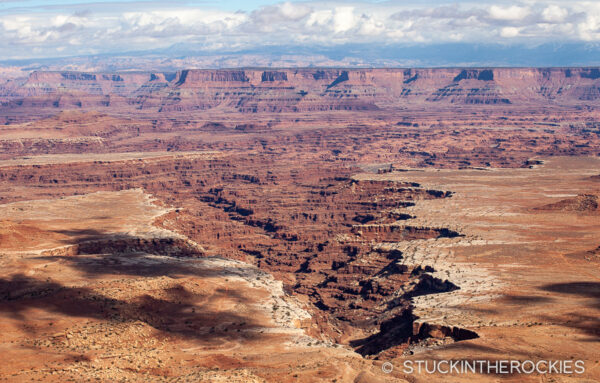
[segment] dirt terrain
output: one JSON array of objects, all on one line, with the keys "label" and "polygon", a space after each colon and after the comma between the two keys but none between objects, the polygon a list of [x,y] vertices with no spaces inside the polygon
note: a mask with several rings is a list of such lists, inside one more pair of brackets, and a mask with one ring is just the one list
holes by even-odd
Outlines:
[{"label": "dirt terrain", "polygon": [[[189,70],[176,73],[111,73],[35,72],[27,77],[8,80],[0,88],[0,217],[0,352],[6,362],[0,366],[0,381],[64,381],[415,382],[446,381],[447,376],[403,373],[401,366],[406,360],[479,359],[580,359],[585,361],[585,374],[541,376],[457,375],[454,381],[600,381],[599,311],[600,173],[599,71],[593,68],[505,69],[372,70],[314,69]],[[391,374],[381,371],[384,361],[395,366]]]},{"label": "dirt terrain", "polygon": [[[600,158],[580,157],[557,157],[543,160],[544,164],[533,169],[447,170],[411,171],[381,175],[359,174],[356,179],[383,180],[414,180],[430,187],[444,186],[456,191],[452,199],[442,202],[430,200],[409,209],[420,225],[446,225],[466,235],[460,238],[428,240],[418,244],[394,244],[393,248],[403,252],[406,262],[420,262],[436,265],[434,276],[444,276],[462,288],[450,293],[418,297],[414,301],[418,320],[473,329],[480,338],[445,347],[429,349],[417,345],[413,347],[410,358],[440,360],[466,356],[496,360],[508,357],[539,360],[575,358],[585,360],[589,373],[580,381],[594,381],[600,379],[598,357],[600,278],[598,267],[599,258],[595,253],[599,239],[600,222],[596,204],[580,203],[600,194],[600,185],[589,182],[589,176],[595,174],[600,164]],[[539,381],[539,377],[526,378],[518,375],[513,381]]]}]

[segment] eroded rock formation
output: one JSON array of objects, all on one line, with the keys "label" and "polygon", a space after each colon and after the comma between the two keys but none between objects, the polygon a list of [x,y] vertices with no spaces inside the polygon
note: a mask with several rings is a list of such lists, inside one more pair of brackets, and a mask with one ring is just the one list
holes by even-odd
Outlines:
[{"label": "eroded rock formation", "polygon": [[[445,341],[475,339],[479,329],[419,319],[412,303],[421,298],[462,291],[461,282],[438,271],[436,263],[414,255],[425,244],[485,241],[466,234],[451,217],[442,222],[429,217],[427,207],[454,206],[455,190],[441,186],[451,174],[437,170],[464,171],[455,186],[462,188],[478,176],[496,175],[501,167],[533,172],[544,166],[547,157],[600,155],[600,130],[596,121],[600,77],[594,68],[552,69],[472,69],[355,69],[191,70],[174,73],[113,73],[38,72],[0,87],[0,120],[5,124],[0,131],[0,203],[34,200],[59,201],[63,197],[106,191],[114,192],[139,188],[156,198],[155,204],[171,208],[154,221],[154,226],[179,235],[171,237],[133,234],[107,237],[88,229],[66,233],[60,230],[43,231],[16,213],[0,223],[0,244],[12,251],[29,238],[68,242],[39,254],[89,272],[99,266],[113,272],[134,271],[119,264],[121,257],[144,263],[156,255],[178,264],[168,269],[185,274],[184,262],[201,262],[215,256],[248,263],[283,283],[283,291],[304,304],[312,318],[303,317],[297,327],[326,344],[345,344],[366,357],[392,358],[425,339]],[[539,217],[560,213],[591,220],[598,211],[598,197],[593,185],[584,190],[521,209]],[[38,293],[61,291],[59,285],[23,276],[4,279],[8,291],[17,285]],[[167,325],[143,317],[147,324],[168,334],[179,334]],[[73,289],[63,296],[90,295],[89,291]],[[427,174],[428,185],[415,182],[415,174]],[[589,170],[577,182],[596,182]],[[584,259],[597,259],[597,250],[585,250]],[[102,294],[103,311],[114,304]],[[285,322],[285,315],[274,308],[273,316]],[[190,308],[186,306],[166,304],[180,312]],[[187,331],[197,324],[176,322]],[[230,329],[245,330],[238,319]],[[472,208],[462,200],[461,212]],[[190,280],[184,285],[197,293]],[[197,315],[186,312],[186,318],[197,319]],[[485,230],[499,226],[494,221]],[[148,267],[142,272],[154,276]]]}]

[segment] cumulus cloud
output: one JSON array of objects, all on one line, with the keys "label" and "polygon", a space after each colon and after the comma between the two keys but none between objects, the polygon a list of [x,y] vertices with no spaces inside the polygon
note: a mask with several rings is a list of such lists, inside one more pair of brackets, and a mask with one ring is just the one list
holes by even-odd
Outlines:
[{"label": "cumulus cloud", "polygon": [[506,38],[513,38],[518,36],[520,32],[520,29],[515,27],[503,27],[500,32],[500,36]]},{"label": "cumulus cloud", "polygon": [[542,16],[544,21],[552,23],[562,23],[569,14],[568,10],[557,5],[553,4],[545,8],[542,12]]},{"label": "cumulus cloud", "polygon": [[333,29],[335,33],[340,33],[345,32],[353,28],[356,22],[353,7],[339,7],[335,9],[333,20]]},{"label": "cumulus cloud", "polygon": [[312,9],[308,6],[303,4],[295,4],[288,1],[277,5],[267,6],[252,12],[251,17],[255,25],[261,26],[266,26],[275,23],[296,22],[303,19],[310,14]]},{"label": "cumulus cloud", "polygon": [[232,11],[201,3],[193,6],[183,2],[112,3],[108,5],[81,0],[81,4],[45,8],[42,13],[37,9],[22,7],[5,9],[0,15],[0,46],[5,58],[70,55],[164,48],[177,44],[188,46],[193,50],[212,50],[255,48],[264,45],[318,45],[354,43],[373,43],[384,44],[464,42],[469,43],[510,42],[539,43],[555,41],[585,41],[600,42],[600,4],[587,1],[525,0],[438,1],[433,6],[414,0],[398,2],[374,2],[363,0],[351,1],[333,0],[328,2],[308,1],[287,1],[246,11]]},{"label": "cumulus cloud", "polygon": [[499,20],[512,20],[512,21],[524,19],[530,13],[530,9],[527,7],[522,7],[514,5],[507,7],[495,6],[491,6],[489,10],[489,14],[491,18]]}]

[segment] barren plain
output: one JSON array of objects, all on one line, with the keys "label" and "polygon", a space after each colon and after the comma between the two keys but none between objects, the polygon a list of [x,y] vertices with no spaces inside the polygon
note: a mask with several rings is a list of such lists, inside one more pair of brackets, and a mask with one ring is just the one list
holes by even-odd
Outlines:
[{"label": "barren plain", "polygon": [[[111,73],[37,72],[0,82],[0,279],[0,381],[359,382],[503,381],[526,382],[600,382],[600,115],[600,71],[596,68],[473,69],[288,69],[192,70],[173,73]],[[402,371],[405,360],[584,360],[584,374],[463,374],[450,376]],[[394,367],[388,374],[381,369],[386,361]]]}]

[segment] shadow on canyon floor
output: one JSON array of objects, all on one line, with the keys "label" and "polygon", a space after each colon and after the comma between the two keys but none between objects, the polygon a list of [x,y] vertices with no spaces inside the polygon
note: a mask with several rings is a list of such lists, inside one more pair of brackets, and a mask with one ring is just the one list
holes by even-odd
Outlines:
[{"label": "shadow on canyon floor", "polygon": [[128,284],[138,281],[119,278],[110,288],[119,292],[114,295],[124,298],[115,298],[104,292],[107,286],[103,283],[99,286],[100,292],[88,286],[70,286],[54,280],[34,277],[23,274],[16,274],[0,278],[0,313],[25,322],[30,308],[57,313],[71,317],[82,317],[121,322],[141,321],[160,331],[197,339],[206,344],[218,344],[225,340],[258,338],[260,331],[244,331],[264,327],[251,314],[245,315],[229,309],[219,309],[224,301],[229,301],[226,306],[246,305],[254,300],[250,291],[215,287],[211,285],[208,289],[201,286],[193,292],[190,279],[178,281],[182,276],[200,278],[199,283],[212,283],[202,279],[214,277],[224,278],[237,277],[240,273],[217,264],[197,267],[183,261],[182,255],[197,258],[203,254],[177,238],[145,238],[109,235],[97,230],[60,231],[72,237],[64,242],[72,245],[50,251],[35,259],[59,262],[85,274],[85,279],[93,281],[106,275],[155,278],[169,277],[165,280],[160,279],[155,287],[144,285],[139,292]]},{"label": "shadow on canyon floor", "polygon": [[[241,331],[260,327],[253,318],[231,311],[215,311],[215,307],[219,307],[219,300],[228,299],[240,303],[248,302],[250,297],[231,290],[217,289],[214,294],[197,294],[178,284],[158,291],[161,298],[154,297],[148,294],[141,294],[129,300],[115,299],[84,287],[71,287],[50,281],[43,281],[21,274],[6,278],[0,278],[0,313],[5,313],[16,319],[25,321],[28,309],[34,308],[57,313],[71,317],[86,318],[120,322],[130,322],[141,321],[160,331],[197,339],[207,344],[218,344],[224,340],[238,339],[242,336],[248,339],[258,337],[259,333],[246,331],[240,335]],[[227,324],[226,328],[218,324]]]},{"label": "shadow on canyon floor", "polygon": [[582,282],[561,283],[545,285],[539,288],[544,291],[590,299],[588,306],[590,311],[586,313],[578,312],[572,312],[567,315],[560,317],[547,316],[546,319],[553,322],[558,322],[563,324],[563,326],[578,330],[589,336],[588,342],[599,342],[600,340],[600,309],[600,282],[580,281]]}]

